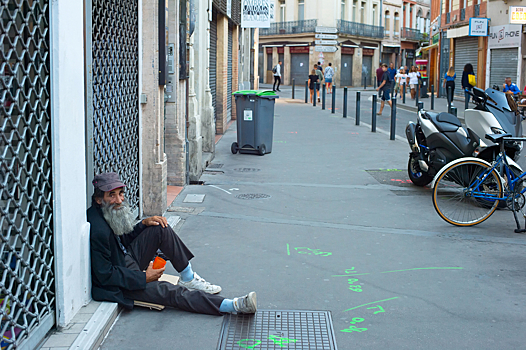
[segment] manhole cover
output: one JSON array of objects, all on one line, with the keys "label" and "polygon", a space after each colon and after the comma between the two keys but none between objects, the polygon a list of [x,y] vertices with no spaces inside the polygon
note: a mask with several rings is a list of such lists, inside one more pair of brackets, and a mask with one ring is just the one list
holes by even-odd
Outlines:
[{"label": "manhole cover", "polygon": [[377,169],[373,170],[366,170],[369,175],[376,179],[379,183],[384,184],[402,187],[409,187],[414,186],[408,176],[407,170],[399,169]]},{"label": "manhole cover", "polygon": [[234,169],[234,171],[241,172],[256,172],[260,171],[260,169],[254,168],[238,168]]},{"label": "manhole cover", "polygon": [[230,314],[224,317],[217,350],[246,349],[255,349],[259,350],[274,349],[328,350],[337,349],[330,311],[296,311],[274,310],[260,310],[254,315],[241,315]]},{"label": "manhole cover", "polygon": [[217,164],[210,164],[206,167],[212,169],[217,169],[222,168],[224,164],[219,164],[215,163]]},{"label": "manhole cover", "polygon": [[267,194],[240,194],[236,196],[236,198],[245,200],[260,199],[270,198],[271,196]]}]

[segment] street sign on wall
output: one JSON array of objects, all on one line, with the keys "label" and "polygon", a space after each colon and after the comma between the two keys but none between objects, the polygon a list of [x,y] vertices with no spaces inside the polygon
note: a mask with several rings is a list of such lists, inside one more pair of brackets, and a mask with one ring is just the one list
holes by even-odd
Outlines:
[{"label": "street sign on wall", "polygon": [[337,33],[337,28],[333,27],[328,27],[318,26],[315,28],[315,32],[318,33],[333,33],[333,34]]},{"label": "street sign on wall", "polygon": [[521,39],[522,35],[521,30],[521,25],[513,24],[508,24],[510,25],[492,26],[490,28],[490,32],[488,40],[488,48],[492,49],[495,48],[510,48],[519,47],[521,43]]},{"label": "street sign on wall", "polygon": [[315,34],[315,38],[318,39],[338,39],[338,35],[328,34]]},{"label": "street sign on wall", "polygon": [[338,43],[338,41],[336,40],[315,40],[315,44],[318,45],[337,45]]},{"label": "street sign on wall", "polygon": [[337,51],[337,47],[335,46],[315,46],[315,51],[318,52],[328,52],[332,53]]},{"label": "street sign on wall", "polygon": [[510,24],[526,24],[526,7],[522,7],[510,6],[509,8],[510,20]]},{"label": "street sign on wall", "polygon": [[471,17],[469,20],[469,36],[488,36],[489,19],[487,18],[479,18]]}]

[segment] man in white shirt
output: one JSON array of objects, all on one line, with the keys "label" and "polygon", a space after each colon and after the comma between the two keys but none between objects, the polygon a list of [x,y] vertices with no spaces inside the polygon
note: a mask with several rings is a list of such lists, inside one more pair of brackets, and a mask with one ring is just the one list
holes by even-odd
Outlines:
[{"label": "man in white shirt", "polygon": [[[280,92],[279,88],[281,81],[281,66],[282,62],[280,61],[279,61],[275,68],[274,77],[273,92],[278,91]],[[276,86],[276,82],[277,84],[277,89]]]}]

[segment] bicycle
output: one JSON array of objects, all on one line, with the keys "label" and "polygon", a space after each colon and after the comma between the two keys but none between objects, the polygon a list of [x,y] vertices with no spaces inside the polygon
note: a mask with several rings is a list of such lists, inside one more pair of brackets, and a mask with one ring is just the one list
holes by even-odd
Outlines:
[{"label": "bicycle", "polygon": [[526,228],[521,228],[518,217],[519,211],[526,221],[525,205],[526,179],[526,172],[519,175],[513,173],[509,166],[504,147],[505,141],[526,141],[526,138],[513,137],[509,134],[487,134],[486,139],[500,145],[500,152],[496,160],[491,164],[481,159],[469,157],[457,159],[444,167],[436,176],[432,184],[432,191],[433,204],[439,216],[450,224],[458,226],[473,226],[481,223],[490,217],[500,204],[513,212],[515,221],[517,226],[516,233],[526,233]]}]

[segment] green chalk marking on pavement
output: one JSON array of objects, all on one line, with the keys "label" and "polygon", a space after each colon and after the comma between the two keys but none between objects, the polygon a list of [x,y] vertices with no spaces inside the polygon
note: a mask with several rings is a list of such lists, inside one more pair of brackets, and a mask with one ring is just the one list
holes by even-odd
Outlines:
[{"label": "green chalk marking on pavement", "polygon": [[290,252],[289,245],[287,242],[287,252],[290,257]]},{"label": "green chalk marking on pavement", "polygon": [[384,273],[399,272],[417,270],[457,270],[464,269],[461,267],[429,267],[425,268],[415,268],[409,269],[397,270],[381,272],[379,273]]},{"label": "green chalk marking on pavement", "polygon": [[[248,349],[252,349],[261,344],[261,342],[260,340],[250,339],[243,339],[237,342],[237,343],[240,347]],[[250,343],[255,343],[250,345],[243,343]]]},{"label": "green chalk marking on pavement", "polygon": [[374,304],[378,303],[395,299],[400,298],[398,297],[394,297],[392,298],[387,299],[371,302],[372,303],[368,303],[351,308],[343,311],[344,312],[359,308],[367,305]]}]

